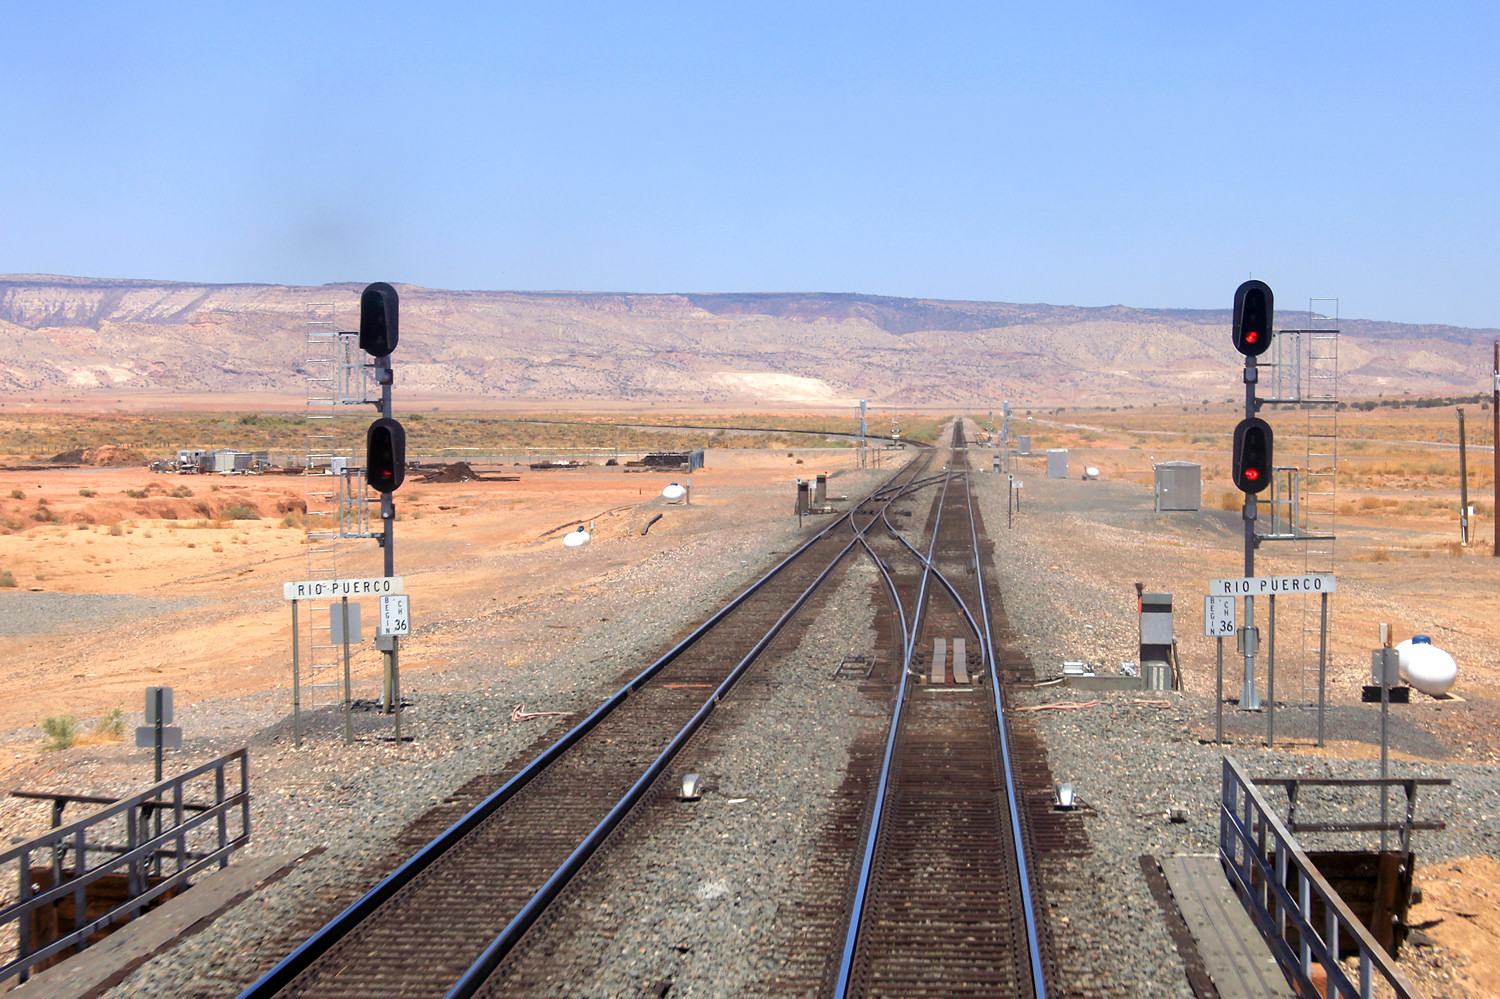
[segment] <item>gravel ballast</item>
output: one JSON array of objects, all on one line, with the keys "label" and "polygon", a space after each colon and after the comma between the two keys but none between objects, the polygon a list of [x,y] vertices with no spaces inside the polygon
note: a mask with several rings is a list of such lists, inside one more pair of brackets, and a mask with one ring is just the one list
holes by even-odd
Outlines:
[{"label": "gravel ballast", "polygon": [[[413,740],[397,753],[378,739],[388,721],[372,715],[359,718],[365,741],[345,747],[340,716],[327,710],[312,719],[304,748],[292,749],[282,691],[215,705],[215,726],[190,741],[182,766],[249,744],[255,797],[253,854],[320,852],[201,932],[126,978],[110,995],[232,996],[280,953],[360,894],[411,848],[391,846],[401,830],[476,775],[500,772],[585,712],[761,571],[801,535],[779,498],[746,503],[742,530],[687,534],[641,561],[603,573],[583,599],[552,593],[434,625],[468,651],[449,668],[411,676],[405,725]],[[1055,779],[1073,783],[1084,807],[1090,853],[1068,862],[1068,880],[1047,890],[1064,996],[1191,996],[1183,964],[1140,868],[1140,857],[1215,852],[1221,760],[1227,750],[1256,775],[1368,777],[1377,773],[1375,760],[1263,747],[1264,714],[1226,711],[1231,747],[1204,742],[1213,729],[1213,692],[1094,693],[1056,685],[1011,694],[1012,707],[1098,700],[1094,707],[1026,712],[1046,746]],[[841,628],[870,614],[866,581],[840,590],[837,623],[814,628],[787,660],[807,667],[777,690],[770,707],[786,727],[768,731],[731,725],[702,740],[722,761],[702,810],[715,810],[714,837],[745,849],[694,852],[684,839],[685,863],[621,873],[609,905],[634,910],[612,952],[636,955],[600,971],[599,992],[558,994],[632,995],[649,983],[672,979],[674,995],[750,995],[784,960],[759,942],[787,916],[768,901],[790,881],[846,752],[837,749],[878,723],[836,699],[857,696],[827,678],[826,661],[855,643]],[[1137,639],[1133,587],[1149,562],[1151,495],[1135,485],[1026,477],[1025,508],[1007,529],[1005,475],[975,474],[976,495],[994,547],[994,570],[1015,639],[1044,679],[1062,675],[1062,662],[1077,659],[1111,667],[1134,657]],[[1447,820],[1445,832],[1419,834],[1415,848],[1423,860],[1500,855],[1494,819],[1500,773],[1493,765],[1461,762],[1442,734],[1398,718],[1392,775],[1452,777],[1453,788],[1423,792],[1418,815]],[[56,786],[91,793],[138,790],[139,754],[134,777],[95,752],[72,749]],[[1204,515],[1170,555],[1221,561],[1235,540],[1217,519]],[[1436,967],[1427,949],[1408,948],[1409,968],[1423,985],[1462,989],[1462,961],[1452,954]],[[1330,711],[1330,739],[1369,746],[1371,711],[1343,702]],[[1293,704],[1277,715],[1278,732],[1304,739],[1314,716]],[[857,496],[885,472],[840,475],[837,489]],[[510,710],[524,701],[526,708],[569,712],[567,716],[509,723]],[[497,572],[528,560],[566,557],[551,550],[495,558]],[[1177,633],[1192,633],[1198,599],[1184,597]],[[832,698],[821,729],[798,713]],[[688,937],[716,940],[714,947],[677,948]],[[504,629],[511,636],[499,650],[492,635]],[[1173,808],[1186,810],[1186,822],[1168,820]]]}]

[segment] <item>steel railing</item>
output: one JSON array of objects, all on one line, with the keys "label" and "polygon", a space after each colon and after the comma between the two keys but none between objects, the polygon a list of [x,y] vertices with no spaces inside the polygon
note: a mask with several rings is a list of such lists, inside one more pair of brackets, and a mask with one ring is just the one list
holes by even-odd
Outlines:
[{"label": "steel railing", "polygon": [[[1383,979],[1397,999],[1416,999],[1418,993],[1359,919],[1322,876],[1240,765],[1230,756],[1223,757],[1219,844],[1220,860],[1237,894],[1288,980],[1301,995],[1324,994],[1349,999],[1372,999],[1375,975]],[[1351,981],[1337,957],[1341,932],[1358,945],[1358,984]],[[1314,966],[1321,966],[1326,976],[1327,993],[1319,992],[1312,978]],[[1314,926],[1314,907],[1321,903],[1324,912],[1323,927]]]},{"label": "steel railing", "polygon": [[[126,922],[163,895],[187,887],[192,877],[213,865],[227,866],[229,854],[250,840],[248,753],[242,748],[49,831],[0,855],[0,865],[18,864],[18,899],[0,909],[0,926],[17,923],[17,954],[0,968],[0,982],[17,975],[24,982],[35,965],[75,947],[84,950],[91,936],[118,922]],[[33,913],[72,898],[74,930],[40,946],[32,938]],[[88,917],[88,889],[109,875],[126,875],[127,900],[95,917]],[[200,777],[213,781],[213,803],[185,801],[187,785]],[[50,871],[50,886],[40,886],[32,860],[43,856]],[[125,843],[101,843],[98,837],[124,822]],[[238,771],[238,790],[230,794],[228,772]],[[230,818],[238,813],[238,834],[230,836]],[[164,861],[171,873],[160,874]]]}]

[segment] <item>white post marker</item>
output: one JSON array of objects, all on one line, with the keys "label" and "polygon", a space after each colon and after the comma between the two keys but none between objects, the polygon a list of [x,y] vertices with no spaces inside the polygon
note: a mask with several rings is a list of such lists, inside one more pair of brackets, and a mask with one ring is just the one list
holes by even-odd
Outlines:
[{"label": "white post marker", "polygon": [[1235,634],[1237,625],[1236,611],[1237,603],[1235,596],[1206,596],[1204,603],[1204,635],[1215,638],[1217,647],[1216,728],[1216,743],[1222,745],[1223,741],[1223,643],[1225,637],[1231,637]]},{"label": "white post marker", "polygon": [[1233,637],[1237,624],[1236,601],[1235,596],[1205,596],[1204,601],[1204,636],[1218,638]]},{"label": "white post marker", "polygon": [[386,636],[397,635],[405,636],[410,634],[410,598],[406,595],[385,595],[380,598],[380,610],[377,634]]}]

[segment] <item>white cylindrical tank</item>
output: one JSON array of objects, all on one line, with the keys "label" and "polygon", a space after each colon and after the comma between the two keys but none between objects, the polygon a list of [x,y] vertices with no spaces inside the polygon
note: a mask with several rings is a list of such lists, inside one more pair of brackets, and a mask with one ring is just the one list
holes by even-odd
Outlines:
[{"label": "white cylindrical tank", "polygon": [[581,525],[576,531],[567,533],[562,541],[566,547],[578,547],[586,544],[590,542],[591,536]]},{"label": "white cylindrical tank", "polygon": [[1429,637],[1420,635],[1396,645],[1401,672],[1412,686],[1423,692],[1433,696],[1444,694],[1455,684],[1457,673],[1456,662],[1451,654],[1432,645]]},{"label": "white cylindrical tank", "polygon": [[662,490],[662,496],[669,501],[676,501],[680,500],[686,495],[686,491],[684,487],[675,482],[672,482]]},{"label": "white cylindrical tank", "polygon": [[1090,480],[1097,480],[1100,476],[1100,471],[1097,467],[1091,466],[1086,466],[1084,474],[1084,478]]}]

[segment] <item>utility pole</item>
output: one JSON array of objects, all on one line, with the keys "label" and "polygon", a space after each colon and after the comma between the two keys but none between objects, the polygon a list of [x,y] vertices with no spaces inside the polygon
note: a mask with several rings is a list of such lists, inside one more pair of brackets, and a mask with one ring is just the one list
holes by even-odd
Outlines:
[{"label": "utility pole", "polygon": [[1460,471],[1460,507],[1459,516],[1461,545],[1467,547],[1469,543],[1470,533],[1469,507],[1468,502],[1466,448],[1465,415],[1462,407],[1457,407],[1459,445]]}]

